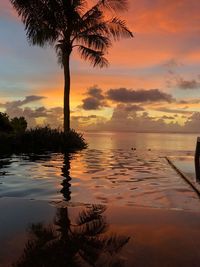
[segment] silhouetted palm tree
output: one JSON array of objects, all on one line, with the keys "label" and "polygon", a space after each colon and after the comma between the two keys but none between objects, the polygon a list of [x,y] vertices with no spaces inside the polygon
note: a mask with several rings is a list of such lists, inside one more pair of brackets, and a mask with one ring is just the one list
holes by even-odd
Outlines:
[{"label": "silhouetted palm tree", "polygon": [[26,244],[22,255],[17,262],[12,265],[14,267],[81,267],[87,266],[104,267],[120,267],[124,266],[124,262],[120,257],[120,251],[129,242],[129,237],[116,235],[117,234],[106,234],[108,227],[105,216],[102,215],[105,210],[105,207],[101,205],[95,205],[88,209],[81,211],[74,224],[72,224],[69,218],[68,209],[64,208],[58,209],[54,224],[48,225],[48,226],[41,223],[32,225],[29,230],[30,238]]},{"label": "silhouetted palm tree", "polygon": [[27,37],[31,44],[43,47],[46,45],[50,45],[55,47],[58,57],[59,62],[64,67],[64,78],[65,82],[64,89],[64,131],[67,132],[70,128],[70,105],[69,101],[70,93],[70,56],[73,48],[77,48],[82,58],[91,62],[94,67],[96,66],[103,67],[108,65],[108,62],[104,56],[111,44],[112,39],[117,40],[123,37],[131,37],[133,36],[131,32],[127,27],[125,21],[115,16],[108,18],[108,12],[105,12],[105,8],[111,11],[109,14],[115,14],[115,12],[124,10],[127,6],[127,0],[100,0],[91,8],[87,9],[87,0],[10,0],[16,10],[21,17],[27,32]]},{"label": "silhouetted palm tree", "polygon": [[62,170],[62,174],[61,174],[64,178],[61,184],[62,186],[62,188],[60,192],[63,194],[64,200],[69,201],[71,200],[71,192],[70,187],[71,189],[71,182],[70,184],[71,179],[70,174],[70,163],[71,157],[70,159],[70,154],[66,153],[64,153],[64,159],[63,166],[61,170]]}]

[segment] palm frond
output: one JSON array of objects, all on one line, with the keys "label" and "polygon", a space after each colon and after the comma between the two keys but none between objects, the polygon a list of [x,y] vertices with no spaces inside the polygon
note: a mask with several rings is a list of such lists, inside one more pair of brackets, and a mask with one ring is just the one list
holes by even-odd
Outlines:
[{"label": "palm frond", "polygon": [[95,50],[105,51],[107,49],[111,46],[111,42],[109,38],[106,36],[105,36],[98,34],[82,34],[78,37],[76,38],[76,42],[78,42],[80,44],[88,47]]},{"label": "palm frond", "polygon": [[44,241],[45,242],[47,242],[51,240],[56,238],[58,236],[56,236],[54,231],[53,231],[52,227],[48,226],[45,226],[41,223],[36,223],[38,224],[33,224],[30,226],[29,233],[30,233],[36,237],[38,239],[40,239]]},{"label": "palm frond", "polygon": [[90,237],[95,237],[102,234],[106,232],[108,226],[104,218],[98,218],[100,219],[95,219],[90,222],[87,223],[79,227],[79,229],[75,230],[79,232],[76,232],[81,234],[79,235],[82,235]]},{"label": "palm frond", "polygon": [[79,253],[81,257],[85,262],[89,264],[89,266],[99,266],[95,264],[98,261],[99,255],[101,252],[102,251],[100,247],[96,247],[95,244],[91,243],[88,243],[88,240],[84,240],[83,245],[82,243],[82,248],[79,252]]},{"label": "palm frond", "polygon": [[105,212],[106,208],[105,206],[101,205],[94,205],[89,209],[83,210],[79,215],[77,219],[76,220],[76,225],[79,227],[75,227],[75,232],[80,236],[84,236],[93,237],[100,234],[104,233],[107,228],[107,224],[105,218],[102,214]]},{"label": "palm frond", "polygon": [[108,60],[104,57],[104,53],[101,51],[96,51],[87,47],[80,45],[78,49],[81,56],[81,58],[86,59],[84,60],[89,60],[93,66],[94,67],[99,66],[100,68],[107,67],[108,65]]},{"label": "palm frond", "polygon": [[[26,0],[10,0],[13,5],[17,11],[18,15],[21,16],[23,23],[24,23],[27,37],[30,43],[34,45],[36,44],[40,46],[44,46],[46,44],[53,44],[56,40],[59,34],[57,20],[56,16],[55,18],[56,9],[51,6],[52,1],[48,1],[48,6],[44,0],[36,0],[34,1],[30,0],[24,1]],[[55,8],[55,3],[54,6]]]},{"label": "palm frond", "polygon": [[[115,11],[121,11],[127,8],[127,0],[98,0],[96,5],[95,5],[87,11],[86,10],[88,0],[15,0],[10,0],[25,25],[27,38],[30,44],[42,46],[49,45],[55,46],[59,64],[63,65],[63,55],[66,54],[70,55],[73,47],[77,46],[81,56],[84,60],[89,60],[94,67],[99,66],[100,68],[108,66],[108,62],[104,55],[111,44],[112,37],[116,41],[124,37],[133,37],[133,35],[126,25],[125,21],[117,17],[107,20],[106,19],[105,7],[111,10],[111,14]],[[62,42],[59,41],[61,38]]]},{"label": "palm frond", "polygon": [[[100,35],[109,39],[109,35],[110,33],[108,25],[109,24],[105,21],[101,21],[97,23],[95,23],[87,27],[81,28],[80,32],[78,32],[74,38],[74,42],[77,39],[81,38],[82,36],[93,35]],[[110,43],[110,40],[109,41]]]},{"label": "palm frond", "polygon": [[113,40],[119,40],[121,38],[130,38],[134,37],[132,32],[130,31],[126,25],[126,22],[117,17],[115,17],[108,21],[108,28],[112,37],[115,39]]},{"label": "palm frond", "polygon": [[76,220],[76,224],[78,225],[82,225],[92,221],[95,219],[97,219],[101,218],[103,213],[105,212],[106,208],[106,206],[102,205],[92,205],[92,207],[88,209],[84,210],[82,210],[79,214],[79,215]]},{"label": "palm frond", "polygon": [[57,213],[53,224],[47,225],[41,223],[32,225],[29,229],[30,237],[26,243],[22,254],[18,260],[11,266],[16,267],[52,266],[72,266],[76,267],[81,266],[105,266],[120,267],[124,266],[119,253],[122,248],[129,240],[129,238],[124,236],[110,235],[109,233],[105,234],[105,231],[108,226],[105,215],[103,217],[103,212],[105,211],[106,207],[102,205],[93,205],[92,207],[81,212],[78,217],[76,226],[72,227],[67,208],[62,208],[57,210]]},{"label": "palm frond", "polygon": [[83,21],[87,22],[88,20],[88,22],[94,20],[96,20],[102,18],[103,14],[103,12],[100,8],[99,10],[99,6],[97,5],[96,5],[92,7],[88,10],[86,12],[82,17]]},{"label": "palm frond", "polygon": [[59,43],[55,45],[55,50],[57,55],[58,63],[62,68],[63,66],[63,58],[62,45]]},{"label": "palm frond", "polygon": [[104,251],[111,253],[109,254],[117,253],[129,242],[130,238],[125,236],[109,235],[111,236],[105,237],[103,238],[102,241],[105,245],[104,249],[106,250]]},{"label": "palm frond", "polygon": [[90,9],[84,14],[82,15],[81,20],[80,26],[81,26],[79,30],[82,31],[87,30],[88,28],[98,24],[103,21],[104,16],[103,11],[98,8],[98,7],[95,6]]},{"label": "palm frond", "polygon": [[56,41],[59,36],[59,34],[53,29],[45,25],[41,25],[40,27],[36,27],[38,26],[34,23],[30,22],[30,24],[26,26],[27,33],[26,31],[27,38],[30,44],[34,45],[38,45],[42,47],[46,46],[47,45],[53,45]]},{"label": "palm frond", "polygon": [[128,6],[128,1],[126,0],[100,0],[99,3],[99,5],[103,5],[105,7],[110,10],[113,10],[117,12],[122,12],[127,10]]},{"label": "palm frond", "polygon": [[[72,8],[79,13],[83,12],[87,6],[87,1],[85,0],[73,0],[71,4],[72,4]],[[65,3],[67,1],[65,0],[61,0]]]}]

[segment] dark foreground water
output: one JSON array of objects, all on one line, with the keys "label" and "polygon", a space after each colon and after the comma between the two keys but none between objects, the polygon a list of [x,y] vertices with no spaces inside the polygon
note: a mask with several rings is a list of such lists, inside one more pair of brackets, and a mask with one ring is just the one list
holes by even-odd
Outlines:
[{"label": "dark foreground water", "polygon": [[165,158],[167,156],[193,156],[197,135],[127,134],[103,133],[105,134],[87,134],[86,139],[90,145],[87,150],[75,154],[11,155],[3,155],[0,160],[0,246],[0,266],[4,267],[11,266],[44,266],[142,266],[199,266],[200,256],[199,250],[200,240],[200,199],[196,194],[168,164]]}]

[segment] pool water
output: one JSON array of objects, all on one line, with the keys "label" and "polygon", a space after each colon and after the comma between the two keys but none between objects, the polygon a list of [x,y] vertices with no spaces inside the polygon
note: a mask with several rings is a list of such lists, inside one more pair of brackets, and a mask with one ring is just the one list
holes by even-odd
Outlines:
[{"label": "pool water", "polygon": [[133,206],[188,210],[199,210],[199,200],[191,189],[177,174],[169,165],[164,157],[160,156],[158,152],[130,151],[120,149],[112,150],[99,150],[90,149],[74,154],[57,154],[12,156],[0,159],[0,197],[12,197],[38,200],[57,201],[69,201],[73,203],[92,203],[125,206]]},{"label": "pool water", "polygon": [[[185,158],[192,159],[196,135],[174,135],[113,133],[97,134],[92,133],[86,136],[90,145],[88,149],[75,153],[56,153],[9,155],[1,155],[0,160],[0,252],[0,267],[55,267],[59,266],[76,267],[102,266],[107,267],[169,267],[191,267],[199,266],[200,258],[200,198],[193,190],[174,170],[167,162],[166,156],[176,159]],[[180,166],[186,166],[186,161],[179,160]]]}]

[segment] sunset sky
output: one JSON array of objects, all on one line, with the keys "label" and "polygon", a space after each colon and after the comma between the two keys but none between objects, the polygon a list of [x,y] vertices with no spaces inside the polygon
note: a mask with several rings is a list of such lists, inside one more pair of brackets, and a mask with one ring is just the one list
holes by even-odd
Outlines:
[{"label": "sunset sky", "polygon": [[[82,131],[90,130],[117,131],[163,131],[172,132],[176,131],[191,132],[200,131],[200,4],[198,0],[130,0],[128,11],[119,15],[126,20],[129,27],[134,32],[134,38],[114,43],[107,56],[110,64],[108,68],[102,69],[92,68],[89,63],[82,61],[76,52],[73,53],[71,61],[72,83],[71,93],[72,127]],[[57,63],[56,55],[53,49],[29,46],[25,35],[24,26],[20,21],[8,0],[0,0],[0,110],[5,111],[11,116],[26,116],[30,126],[34,126],[40,123],[50,124],[55,127],[62,125],[63,84],[63,71]]]}]

